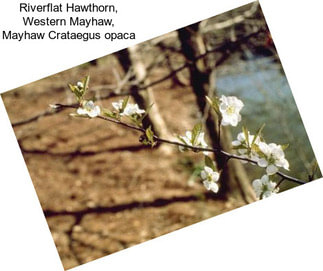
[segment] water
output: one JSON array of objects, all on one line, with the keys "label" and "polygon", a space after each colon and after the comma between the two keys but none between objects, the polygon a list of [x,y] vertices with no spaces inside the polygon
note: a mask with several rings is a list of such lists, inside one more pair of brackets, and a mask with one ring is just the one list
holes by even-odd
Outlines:
[{"label": "water", "polygon": [[[249,53],[247,59],[242,59],[237,52],[223,65],[217,69],[216,82],[218,95],[231,95],[236,96],[242,100],[245,105],[241,112],[242,120],[238,128],[232,128],[232,134],[234,138],[241,130],[241,124],[246,125],[253,135],[259,127],[264,123],[266,124],[263,134],[267,143],[289,144],[289,148],[285,152],[286,157],[290,163],[290,169],[289,175],[306,180],[311,171],[313,162],[315,158],[308,138],[299,113],[286,77],[279,62],[275,61],[273,57],[256,56]],[[252,178],[261,177],[262,171],[255,170],[255,166],[251,166],[247,168]]]}]

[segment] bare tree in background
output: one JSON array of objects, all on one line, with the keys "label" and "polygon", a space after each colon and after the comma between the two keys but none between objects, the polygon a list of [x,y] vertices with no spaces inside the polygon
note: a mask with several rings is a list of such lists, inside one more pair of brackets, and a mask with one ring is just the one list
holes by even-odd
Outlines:
[{"label": "bare tree in background", "polygon": [[[203,38],[199,31],[199,24],[197,23],[178,30],[178,36],[180,40],[182,53],[190,64],[189,66],[190,82],[193,91],[196,97],[196,101],[200,111],[203,115],[205,111],[205,124],[213,148],[220,148],[226,151],[230,150],[230,147],[232,139],[229,131],[223,127],[222,132],[221,141],[219,130],[218,119],[212,111],[207,109],[207,106],[205,96],[210,95],[212,96],[210,89],[215,92],[215,86],[210,86],[210,82],[214,82],[214,69],[208,67],[205,58],[201,58],[195,61],[198,56],[206,53],[206,50]],[[242,199],[248,203],[254,201],[256,198],[245,170],[239,161],[228,161],[223,155],[219,154],[215,156],[218,167],[222,172],[221,176],[222,192],[222,197],[233,193],[235,198]]]},{"label": "bare tree in background", "polygon": [[[166,138],[172,138],[169,132],[166,124],[159,110],[158,105],[155,99],[152,87],[147,87],[146,91],[138,92],[138,86],[143,85],[148,85],[149,81],[146,75],[147,75],[146,67],[141,58],[141,55],[138,51],[138,45],[136,45],[120,51],[115,54],[119,61],[119,62],[123,69],[124,73],[126,73],[131,69],[133,69],[134,75],[132,79],[138,82],[131,87],[130,91],[134,99],[138,105],[142,108],[148,108],[153,105],[150,109],[148,116],[143,123],[146,128],[151,125],[155,133],[161,137]],[[174,149],[167,145],[161,145],[160,148],[165,154],[170,154]]]}]

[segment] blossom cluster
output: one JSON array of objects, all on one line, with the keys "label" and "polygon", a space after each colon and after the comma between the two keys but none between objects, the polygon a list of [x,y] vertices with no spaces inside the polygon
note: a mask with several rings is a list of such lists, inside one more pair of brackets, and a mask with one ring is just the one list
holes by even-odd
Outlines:
[{"label": "blossom cluster", "polygon": [[220,175],[218,172],[207,166],[205,166],[201,172],[201,177],[203,181],[203,184],[207,190],[210,190],[214,192],[215,193],[217,193],[219,189],[219,187],[217,183],[219,179]]},{"label": "blossom cluster", "polygon": [[136,115],[140,115],[145,113],[145,110],[139,108],[138,104],[134,104],[130,103],[129,102],[125,103],[125,100],[120,100],[117,102],[112,102],[112,106],[116,109],[120,116],[128,116],[130,117]]},{"label": "blossom cluster", "polygon": [[[237,139],[237,140],[232,141],[232,146],[237,149],[238,152],[242,158],[249,158],[255,160],[257,160],[258,157],[256,148],[260,142],[260,137],[258,136],[250,135],[249,131],[248,133],[247,131],[247,138],[245,133],[243,132],[242,132],[238,134]],[[247,161],[241,160],[242,163],[247,163]]]},{"label": "blossom cluster", "polygon": [[[196,136],[193,131],[186,131],[185,136],[179,136],[179,138],[185,145],[194,147],[207,148],[208,146],[204,138],[204,132],[199,132]],[[183,146],[179,146],[179,150],[182,152],[187,151],[188,149],[187,147]],[[207,151],[203,151],[203,154],[207,155],[208,153]]]},{"label": "blossom cluster", "polygon": [[[260,179],[254,180],[252,184],[257,198],[265,198],[279,191],[275,184],[272,180],[272,176],[278,172],[279,167],[289,171],[289,164],[284,153],[285,146],[272,143],[267,144],[264,140],[261,133],[264,126],[263,125],[254,136],[244,127],[238,135],[236,140],[232,141],[232,146],[238,153],[242,163],[246,163],[250,162],[259,166],[260,167],[265,168],[266,174]],[[214,110],[218,117],[219,124],[222,126],[237,126],[241,119],[240,112],[244,106],[243,102],[234,96],[225,96],[223,95],[219,98],[212,98],[206,97],[211,106]],[[215,169],[208,165],[205,165],[204,169],[201,171],[200,175],[206,188],[216,193],[219,189],[218,181],[220,177],[220,175]],[[207,145],[204,139],[204,133],[200,131],[198,135],[194,137],[193,134],[194,128],[193,131],[187,131],[185,135],[179,137],[182,142],[189,146],[206,148]],[[179,146],[180,151],[184,151],[190,149],[184,146]]]},{"label": "blossom cluster", "polygon": [[241,121],[241,118],[240,111],[243,107],[244,106],[243,102],[236,97],[235,96],[231,96],[225,97],[227,96],[222,95],[220,99],[219,110],[221,112],[222,118],[221,125],[226,126],[230,125],[235,126]]},{"label": "blossom cluster", "polygon": [[[112,107],[115,109],[112,112],[106,109],[101,109],[101,107],[95,104],[93,100],[87,100],[83,98],[88,88],[89,77],[86,77],[82,82],[80,81],[73,85],[70,84],[69,86],[71,90],[75,95],[79,102],[79,106],[76,111],[77,112],[70,115],[74,116],[78,116],[83,117],[94,118],[100,116],[103,111],[105,115],[110,117],[117,118],[124,116],[128,117],[133,120],[139,119],[146,111],[139,108],[138,104],[133,104],[129,102],[129,98],[120,100],[117,102],[112,102]],[[51,108],[55,109],[54,106],[56,105],[51,105]]]},{"label": "blossom cluster", "polygon": [[266,198],[270,196],[271,196],[279,191],[279,189],[275,183],[271,181],[269,176],[267,175],[263,175],[261,179],[257,179],[253,181],[252,185],[256,194],[257,198]]},{"label": "blossom cluster", "polygon": [[[244,132],[238,134],[237,139],[232,142],[233,147],[237,150],[241,158],[248,158],[256,162],[258,166],[265,168],[268,175],[272,175],[278,172],[280,166],[286,170],[289,170],[289,164],[286,158],[283,150],[283,146],[272,143],[268,144],[260,139],[260,135],[255,136],[248,134],[248,140],[247,140]],[[241,162],[247,162],[246,160]]]},{"label": "blossom cluster", "polygon": [[[229,126],[227,125],[236,126],[241,121],[241,117],[240,112],[244,105],[243,102],[234,96],[226,96],[222,95],[220,99],[216,98],[212,100],[208,97],[206,97],[208,101],[217,114],[219,118],[220,124],[223,126]],[[204,149],[208,147],[207,143],[205,141],[204,136],[204,132],[202,132],[202,125],[195,125],[192,131],[186,131],[185,136],[179,136],[180,142],[187,146],[180,145],[179,149],[181,152],[189,150],[198,151],[188,147],[195,147]],[[214,162],[210,161],[210,158],[207,156],[209,152],[207,151],[202,151],[205,156],[207,165],[206,164],[200,174],[200,175],[207,190],[210,190],[216,193],[219,191],[218,181],[220,177],[220,173],[216,169]]]},{"label": "blossom cluster", "polygon": [[87,116],[91,118],[93,118],[99,116],[101,112],[101,108],[97,105],[96,106],[92,100],[87,101],[85,100],[81,102],[81,106],[77,109],[76,113],[81,116]]},{"label": "blossom cluster", "polygon": [[[289,171],[289,164],[285,156],[284,150],[286,146],[273,143],[267,144],[262,136],[263,125],[254,136],[243,126],[236,140],[232,141],[232,147],[238,152],[241,162],[246,163],[250,162],[260,167],[265,168],[266,174],[259,179],[253,180],[252,185],[258,199],[265,198],[273,194],[278,192],[277,185],[272,180],[272,176],[278,172],[279,167]],[[148,114],[147,110],[140,109],[138,104],[129,103],[129,97],[112,103],[113,110],[111,111],[102,108],[95,104],[93,100],[89,100],[83,99],[88,88],[89,78],[88,76],[75,85],[69,85],[71,90],[75,95],[79,103],[79,106],[73,116],[93,118],[103,115],[120,121],[121,117],[126,117],[136,125],[142,129],[142,120]],[[200,173],[203,184],[207,190],[211,190],[216,194],[219,190],[219,184],[220,174],[216,167],[215,162],[208,157],[209,151],[208,146],[204,138],[205,134],[202,130],[202,124],[196,124],[191,131],[186,131],[184,136],[178,136],[179,141],[178,146],[181,152],[191,150],[195,152],[202,151],[205,157],[205,165]],[[205,97],[217,115],[219,126],[237,126],[241,119],[240,112],[244,106],[243,102],[234,96],[225,96],[223,95],[219,98],[216,97],[212,99]],[[152,146],[156,145],[156,137],[150,127],[145,129],[145,133],[142,137],[142,142]]]}]

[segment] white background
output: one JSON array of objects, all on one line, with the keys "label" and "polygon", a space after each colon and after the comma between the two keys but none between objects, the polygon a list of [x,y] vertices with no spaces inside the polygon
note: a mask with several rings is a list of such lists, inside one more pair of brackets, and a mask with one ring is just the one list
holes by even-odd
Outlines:
[{"label": "white background", "polygon": [[[322,179],[309,184],[202,222],[172,233],[78,267],[74,270],[198,270],[323,270],[323,265],[321,259],[323,238],[322,197],[323,184]],[[12,129],[3,104],[0,99],[0,262],[0,270],[63,270],[62,266]],[[262,0],[261,4],[292,90],[319,163],[323,165],[322,117],[322,66],[323,61],[322,46],[322,19],[320,1],[284,1]],[[1,77],[0,92],[5,91],[107,54],[130,45],[128,41],[109,43],[105,41],[83,43],[79,42],[6,41],[0,40],[0,71]],[[189,1],[184,2],[167,0],[159,1],[138,1],[125,0],[116,2],[119,10],[115,31],[135,31],[137,35],[137,43],[244,4],[250,1],[209,0]],[[6,29],[23,30],[21,19],[18,10],[18,0],[0,1],[0,30]],[[29,3],[38,3],[34,0]]]}]

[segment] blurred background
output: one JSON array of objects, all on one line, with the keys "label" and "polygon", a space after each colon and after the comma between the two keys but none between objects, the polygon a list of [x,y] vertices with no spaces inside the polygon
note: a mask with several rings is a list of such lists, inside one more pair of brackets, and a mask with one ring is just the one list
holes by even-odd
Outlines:
[{"label": "blurred background", "polygon": [[[316,160],[258,2],[254,2],[242,7],[156,38],[135,46],[90,62],[11,91],[2,95],[5,105],[64,267],[67,269],[115,252],[254,201],[251,181],[264,175],[262,170],[250,165],[242,166],[240,162],[233,161],[221,166],[221,158],[214,157],[225,172],[221,181],[221,193],[213,194],[206,191],[197,175],[203,164],[203,154],[181,153],[174,147],[162,145],[152,149],[141,144],[137,132],[97,119],[75,119],[68,115],[74,110],[68,109],[57,112],[49,111],[48,104],[75,104],[75,99],[67,86],[68,82],[74,84],[87,75],[91,76],[88,98],[94,97],[100,106],[112,109],[111,102],[117,101],[127,95],[142,108],[154,102],[154,107],[144,125],[151,124],[158,135],[172,140],[176,134],[182,135],[198,122],[203,122],[209,145],[216,146],[217,131],[212,125],[212,116],[204,102],[204,95],[233,95],[243,100],[242,122],[253,134],[265,122],[264,135],[267,143],[290,144],[285,153],[290,163],[289,175],[308,181],[312,174],[314,179],[322,176],[318,168],[313,174]],[[236,128],[226,129],[221,138],[221,148],[228,149],[231,141],[242,130],[240,125]],[[295,185],[286,181],[281,186],[281,192]]]}]

